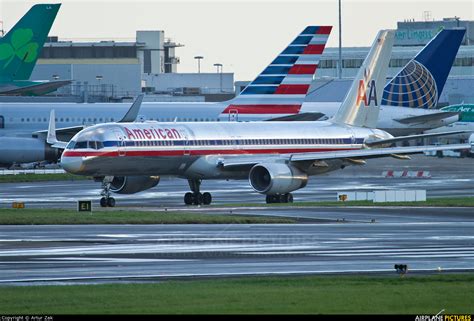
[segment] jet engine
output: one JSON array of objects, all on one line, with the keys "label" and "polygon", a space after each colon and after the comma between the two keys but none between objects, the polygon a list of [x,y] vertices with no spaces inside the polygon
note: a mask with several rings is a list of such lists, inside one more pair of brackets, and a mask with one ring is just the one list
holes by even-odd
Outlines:
[{"label": "jet engine", "polygon": [[16,164],[37,162],[44,161],[54,162],[58,161],[60,153],[58,149],[54,148],[47,144],[44,140],[36,138],[20,137],[0,137],[0,144],[2,152],[0,154],[0,164]]},{"label": "jet engine", "polygon": [[140,192],[154,187],[158,184],[160,180],[160,176],[124,176],[122,177],[114,177],[111,183],[110,191],[120,194],[132,194]]},{"label": "jet engine", "polygon": [[256,165],[250,170],[249,177],[249,181],[254,190],[260,193],[269,195],[284,194],[307,186],[308,176],[297,168],[281,163],[262,163]]}]

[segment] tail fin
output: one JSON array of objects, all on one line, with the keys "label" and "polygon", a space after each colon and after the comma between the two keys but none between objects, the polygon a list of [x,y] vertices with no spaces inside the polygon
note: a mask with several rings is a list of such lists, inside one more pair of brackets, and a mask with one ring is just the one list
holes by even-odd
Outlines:
[{"label": "tail fin", "polygon": [[338,111],[331,121],[335,123],[363,127],[375,128],[378,120],[379,106],[382,96],[381,90],[376,88],[382,88],[385,84],[387,71],[394,39],[394,31],[382,30],[378,34],[369,53],[366,58],[353,82],[351,87]]},{"label": "tail fin", "polygon": [[40,52],[42,49],[47,36],[61,4],[39,4],[33,6],[15,25],[3,38],[0,38],[0,80],[8,81],[17,80],[28,80],[35,65]]},{"label": "tail fin", "polygon": [[229,114],[233,113],[254,115],[259,114],[276,114],[280,116],[283,114],[293,114],[298,113],[314,78],[319,62],[321,56],[332,28],[332,26],[308,26],[300,33],[296,39],[261,72],[258,77],[249,84],[237,97],[230,101],[230,105],[221,113],[225,114]]},{"label": "tail fin", "polygon": [[387,84],[384,89],[382,105],[418,108],[436,108],[439,98],[465,33],[465,29],[444,29],[439,32],[417,55],[414,59],[410,60],[408,64]]}]

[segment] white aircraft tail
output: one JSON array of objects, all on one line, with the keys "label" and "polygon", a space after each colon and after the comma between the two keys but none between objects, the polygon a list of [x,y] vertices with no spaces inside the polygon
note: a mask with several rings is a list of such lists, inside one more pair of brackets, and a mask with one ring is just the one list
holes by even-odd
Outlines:
[{"label": "white aircraft tail", "polygon": [[378,120],[379,108],[382,99],[383,91],[386,81],[386,77],[394,39],[394,31],[388,30],[381,30],[378,34],[369,52],[351,86],[341,106],[331,121],[338,124],[344,124],[361,127],[375,128]]}]

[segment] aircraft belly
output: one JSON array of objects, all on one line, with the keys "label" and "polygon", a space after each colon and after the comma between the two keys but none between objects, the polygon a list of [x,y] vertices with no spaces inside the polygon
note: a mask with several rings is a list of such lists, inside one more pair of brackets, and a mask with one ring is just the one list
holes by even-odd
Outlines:
[{"label": "aircraft belly", "polygon": [[142,157],[136,157],[120,156],[118,157],[105,157],[85,159],[84,162],[84,171],[86,175],[100,176],[107,175],[123,176],[132,175],[174,175],[181,176],[184,172],[192,163],[196,161],[197,157],[188,156],[178,157],[174,156],[166,157],[168,156],[152,157],[148,156]]}]

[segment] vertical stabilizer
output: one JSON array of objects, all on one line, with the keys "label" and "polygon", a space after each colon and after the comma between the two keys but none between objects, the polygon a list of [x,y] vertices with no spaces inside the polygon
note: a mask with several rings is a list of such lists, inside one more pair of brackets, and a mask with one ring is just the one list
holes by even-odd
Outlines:
[{"label": "vertical stabilizer", "polygon": [[28,80],[31,75],[33,69],[61,4],[37,4],[32,7],[9,31],[3,38],[0,38],[0,81]]},{"label": "vertical stabilizer", "polygon": [[335,123],[361,127],[375,128],[377,123],[379,110],[384,86],[386,82],[386,77],[394,39],[394,31],[388,30],[381,30],[378,34],[369,52],[351,86],[342,104],[334,117],[331,121]]},{"label": "vertical stabilizer", "polygon": [[465,29],[444,29],[439,32],[395,77],[385,86],[383,96],[382,105],[428,109],[433,108],[437,108],[438,101],[466,31]]},{"label": "vertical stabilizer", "polygon": [[257,76],[237,97],[230,101],[230,105],[221,113],[230,115],[234,113],[246,117],[251,117],[257,115],[278,116],[298,114],[317,71],[320,58],[323,52],[332,28],[331,26],[308,26]]}]

